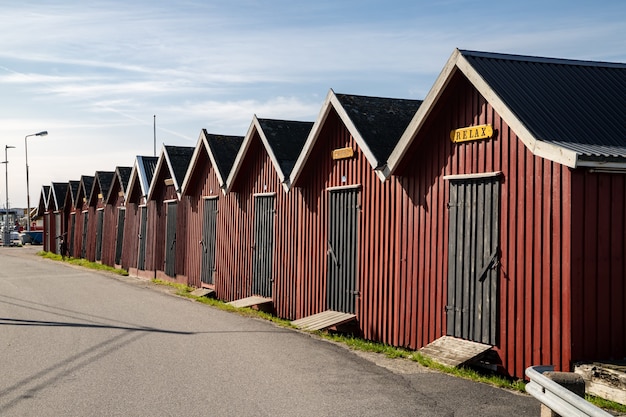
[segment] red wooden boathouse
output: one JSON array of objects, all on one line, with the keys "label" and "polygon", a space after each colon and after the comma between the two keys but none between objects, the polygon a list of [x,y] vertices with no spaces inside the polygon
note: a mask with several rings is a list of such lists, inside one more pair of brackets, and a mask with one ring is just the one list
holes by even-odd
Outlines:
[{"label": "red wooden boathouse", "polygon": [[76,229],[76,219],[75,208],[78,191],[81,181],[71,180],[68,182],[68,186],[64,201],[63,214],[63,220],[66,225],[66,241],[69,255],[73,257],[74,251],[74,245]]},{"label": "red wooden boathouse", "polygon": [[113,179],[106,196],[104,200],[104,219],[102,243],[102,263],[111,266],[121,267],[121,260],[123,248],[123,240],[125,217],[125,195],[132,168],[130,167],[117,167],[114,173]]},{"label": "red wooden boathouse", "polygon": [[78,258],[86,258],[87,244],[87,237],[89,214],[88,196],[90,196],[94,181],[94,177],[83,175],[80,181],[74,209],[75,223],[75,232],[73,242],[74,253],[70,253],[70,256]]},{"label": "red wooden boathouse", "polygon": [[185,268],[188,284],[197,288],[204,287],[215,290],[214,274],[216,267],[216,241],[229,241],[233,239],[233,234],[230,227],[223,227],[219,230],[223,233],[218,236],[217,230],[218,218],[228,211],[224,208],[225,200],[230,197],[224,195],[227,178],[244,138],[240,136],[232,136],[209,134],[204,128],[201,132],[182,186],[181,214],[186,216],[187,227],[184,235],[187,241],[184,257],[180,261],[185,263]]},{"label": "red wooden boathouse", "polygon": [[155,278],[174,280],[185,283],[187,279],[184,270],[184,262],[177,262],[177,253],[184,253],[186,249],[186,239],[177,239],[177,232],[186,230],[186,219],[184,215],[178,216],[178,209],[181,192],[181,186],[187,171],[195,148],[191,147],[163,145],[162,149],[151,184],[147,200],[147,226],[145,260],[145,269],[152,272]]},{"label": "red wooden boathouse", "polygon": [[41,189],[39,201],[37,208],[35,216],[43,218],[43,222],[42,241],[44,251],[50,251],[50,237],[49,239],[50,231],[50,215],[48,211],[50,192],[50,185],[43,185]]},{"label": "red wooden boathouse", "polygon": [[89,213],[88,228],[86,236],[87,237],[86,258],[90,261],[95,261],[100,262],[102,258],[102,246],[104,230],[104,217],[105,199],[107,195],[115,173],[111,171],[96,171],[91,193],[87,199]]},{"label": "red wooden boathouse", "polygon": [[145,270],[145,256],[147,228],[147,198],[150,186],[156,168],[158,157],[142,156],[136,156],[126,191],[125,206],[125,214],[123,248],[121,260],[121,267],[129,271],[129,275],[149,278],[153,278],[155,274],[149,275]]},{"label": "red wooden boathouse", "polygon": [[624,131],[624,92],[626,88],[626,65],[505,55],[455,50],[391,157],[384,171],[404,189],[393,203],[401,234],[397,312],[407,320],[389,321],[391,328],[381,341],[417,349],[445,335],[493,346],[503,371],[521,378],[527,366],[552,363],[560,370],[570,370],[574,361],[600,359],[623,359],[626,351],[626,150]]},{"label": "red wooden boathouse", "polygon": [[395,261],[398,220],[395,216],[395,196],[397,188],[391,181],[385,182],[381,169],[422,101],[337,94],[330,90],[293,171],[290,193],[297,194],[298,232],[291,236],[297,249],[296,319],[302,318],[326,311],[338,312],[356,316],[359,331],[368,339],[386,340],[390,334],[391,324],[398,319],[396,305],[399,294],[395,285],[398,266]]},{"label": "red wooden boathouse", "polygon": [[289,177],[313,124],[309,122],[264,119],[254,116],[226,183],[227,201],[224,208],[224,215],[219,217],[217,227],[219,236],[237,235],[237,239],[221,239],[217,242],[216,287],[218,297],[228,300],[239,300],[252,296],[257,296],[249,301],[254,306],[258,297],[274,304],[275,313],[282,317],[293,317],[295,308],[296,247],[292,236],[297,235],[297,215],[294,194],[287,194]]},{"label": "red wooden boathouse", "polygon": [[61,237],[66,240],[66,224],[63,217],[63,211],[66,193],[67,193],[68,183],[51,182],[49,193],[47,213],[48,223],[46,230],[48,241],[48,250],[53,253],[60,254]]}]

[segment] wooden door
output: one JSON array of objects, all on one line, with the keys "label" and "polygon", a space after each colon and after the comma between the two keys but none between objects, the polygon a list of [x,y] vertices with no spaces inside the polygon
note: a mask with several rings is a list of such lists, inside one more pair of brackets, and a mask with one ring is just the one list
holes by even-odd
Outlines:
[{"label": "wooden door", "polygon": [[218,198],[204,198],[203,225],[201,247],[202,253],[201,257],[202,261],[201,268],[201,280],[203,283],[213,285],[214,283],[215,261],[216,234],[217,218],[217,208]]},{"label": "wooden door", "polygon": [[498,282],[500,182],[497,176],[450,179],[449,224],[448,285],[446,312],[447,316],[447,334],[453,336],[486,344],[496,345],[498,330]]},{"label": "wooden door", "polygon": [[358,295],[356,265],[358,238],[359,193],[358,188],[349,188],[329,191],[329,213],[327,255],[327,309],[355,314],[356,306],[356,299]]},{"label": "wooden door", "polygon": [[274,239],[275,195],[264,195],[262,196],[255,196],[254,202],[255,206],[254,211],[254,232],[253,255],[253,294],[269,298],[272,297],[272,288],[273,280],[272,275],[273,261]]}]

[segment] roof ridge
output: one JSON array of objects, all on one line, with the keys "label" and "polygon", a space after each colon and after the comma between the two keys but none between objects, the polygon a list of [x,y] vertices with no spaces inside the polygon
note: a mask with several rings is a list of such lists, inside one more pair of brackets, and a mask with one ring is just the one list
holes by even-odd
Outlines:
[{"label": "roof ridge", "polygon": [[471,56],[481,58],[500,59],[505,60],[552,64],[584,66],[612,68],[621,68],[626,69],[626,63],[599,61],[573,59],[522,55],[506,53],[486,52],[482,51],[464,50],[459,49],[459,52],[464,56]]}]

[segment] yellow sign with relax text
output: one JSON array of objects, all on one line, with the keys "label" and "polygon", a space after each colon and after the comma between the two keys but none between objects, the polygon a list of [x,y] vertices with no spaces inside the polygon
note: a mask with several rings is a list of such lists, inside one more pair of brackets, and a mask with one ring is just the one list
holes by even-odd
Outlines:
[{"label": "yellow sign with relax text", "polygon": [[493,128],[489,123],[484,125],[480,125],[452,130],[450,133],[450,137],[452,141],[456,143],[461,142],[491,138],[493,135]]}]

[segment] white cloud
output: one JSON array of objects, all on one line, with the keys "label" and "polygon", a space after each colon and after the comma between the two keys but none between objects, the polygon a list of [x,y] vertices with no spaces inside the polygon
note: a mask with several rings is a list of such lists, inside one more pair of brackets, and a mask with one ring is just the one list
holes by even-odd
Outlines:
[{"label": "white cloud", "polygon": [[[137,153],[152,154],[152,116],[156,114],[158,141],[193,146],[202,127],[214,133],[244,135],[254,114],[260,117],[314,121],[329,87],[338,92],[396,97],[423,98],[455,47],[572,58],[625,61],[626,5],[610,1],[602,7],[558,1],[553,4],[531,0],[512,4],[489,0],[478,9],[472,1],[414,2],[387,0],[292,2],[283,0],[267,3],[252,0],[227,2],[203,1],[156,2],[138,1],[55,2],[14,2],[3,6],[0,22],[0,138],[10,144],[23,144],[23,135],[47,129],[50,137],[33,144],[33,167],[31,184],[63,180],[130,163]],[[24,163],[22,148],[11,154],[11,170]],[[24,188],[22,169],[10,174],[16,189]]]}]

